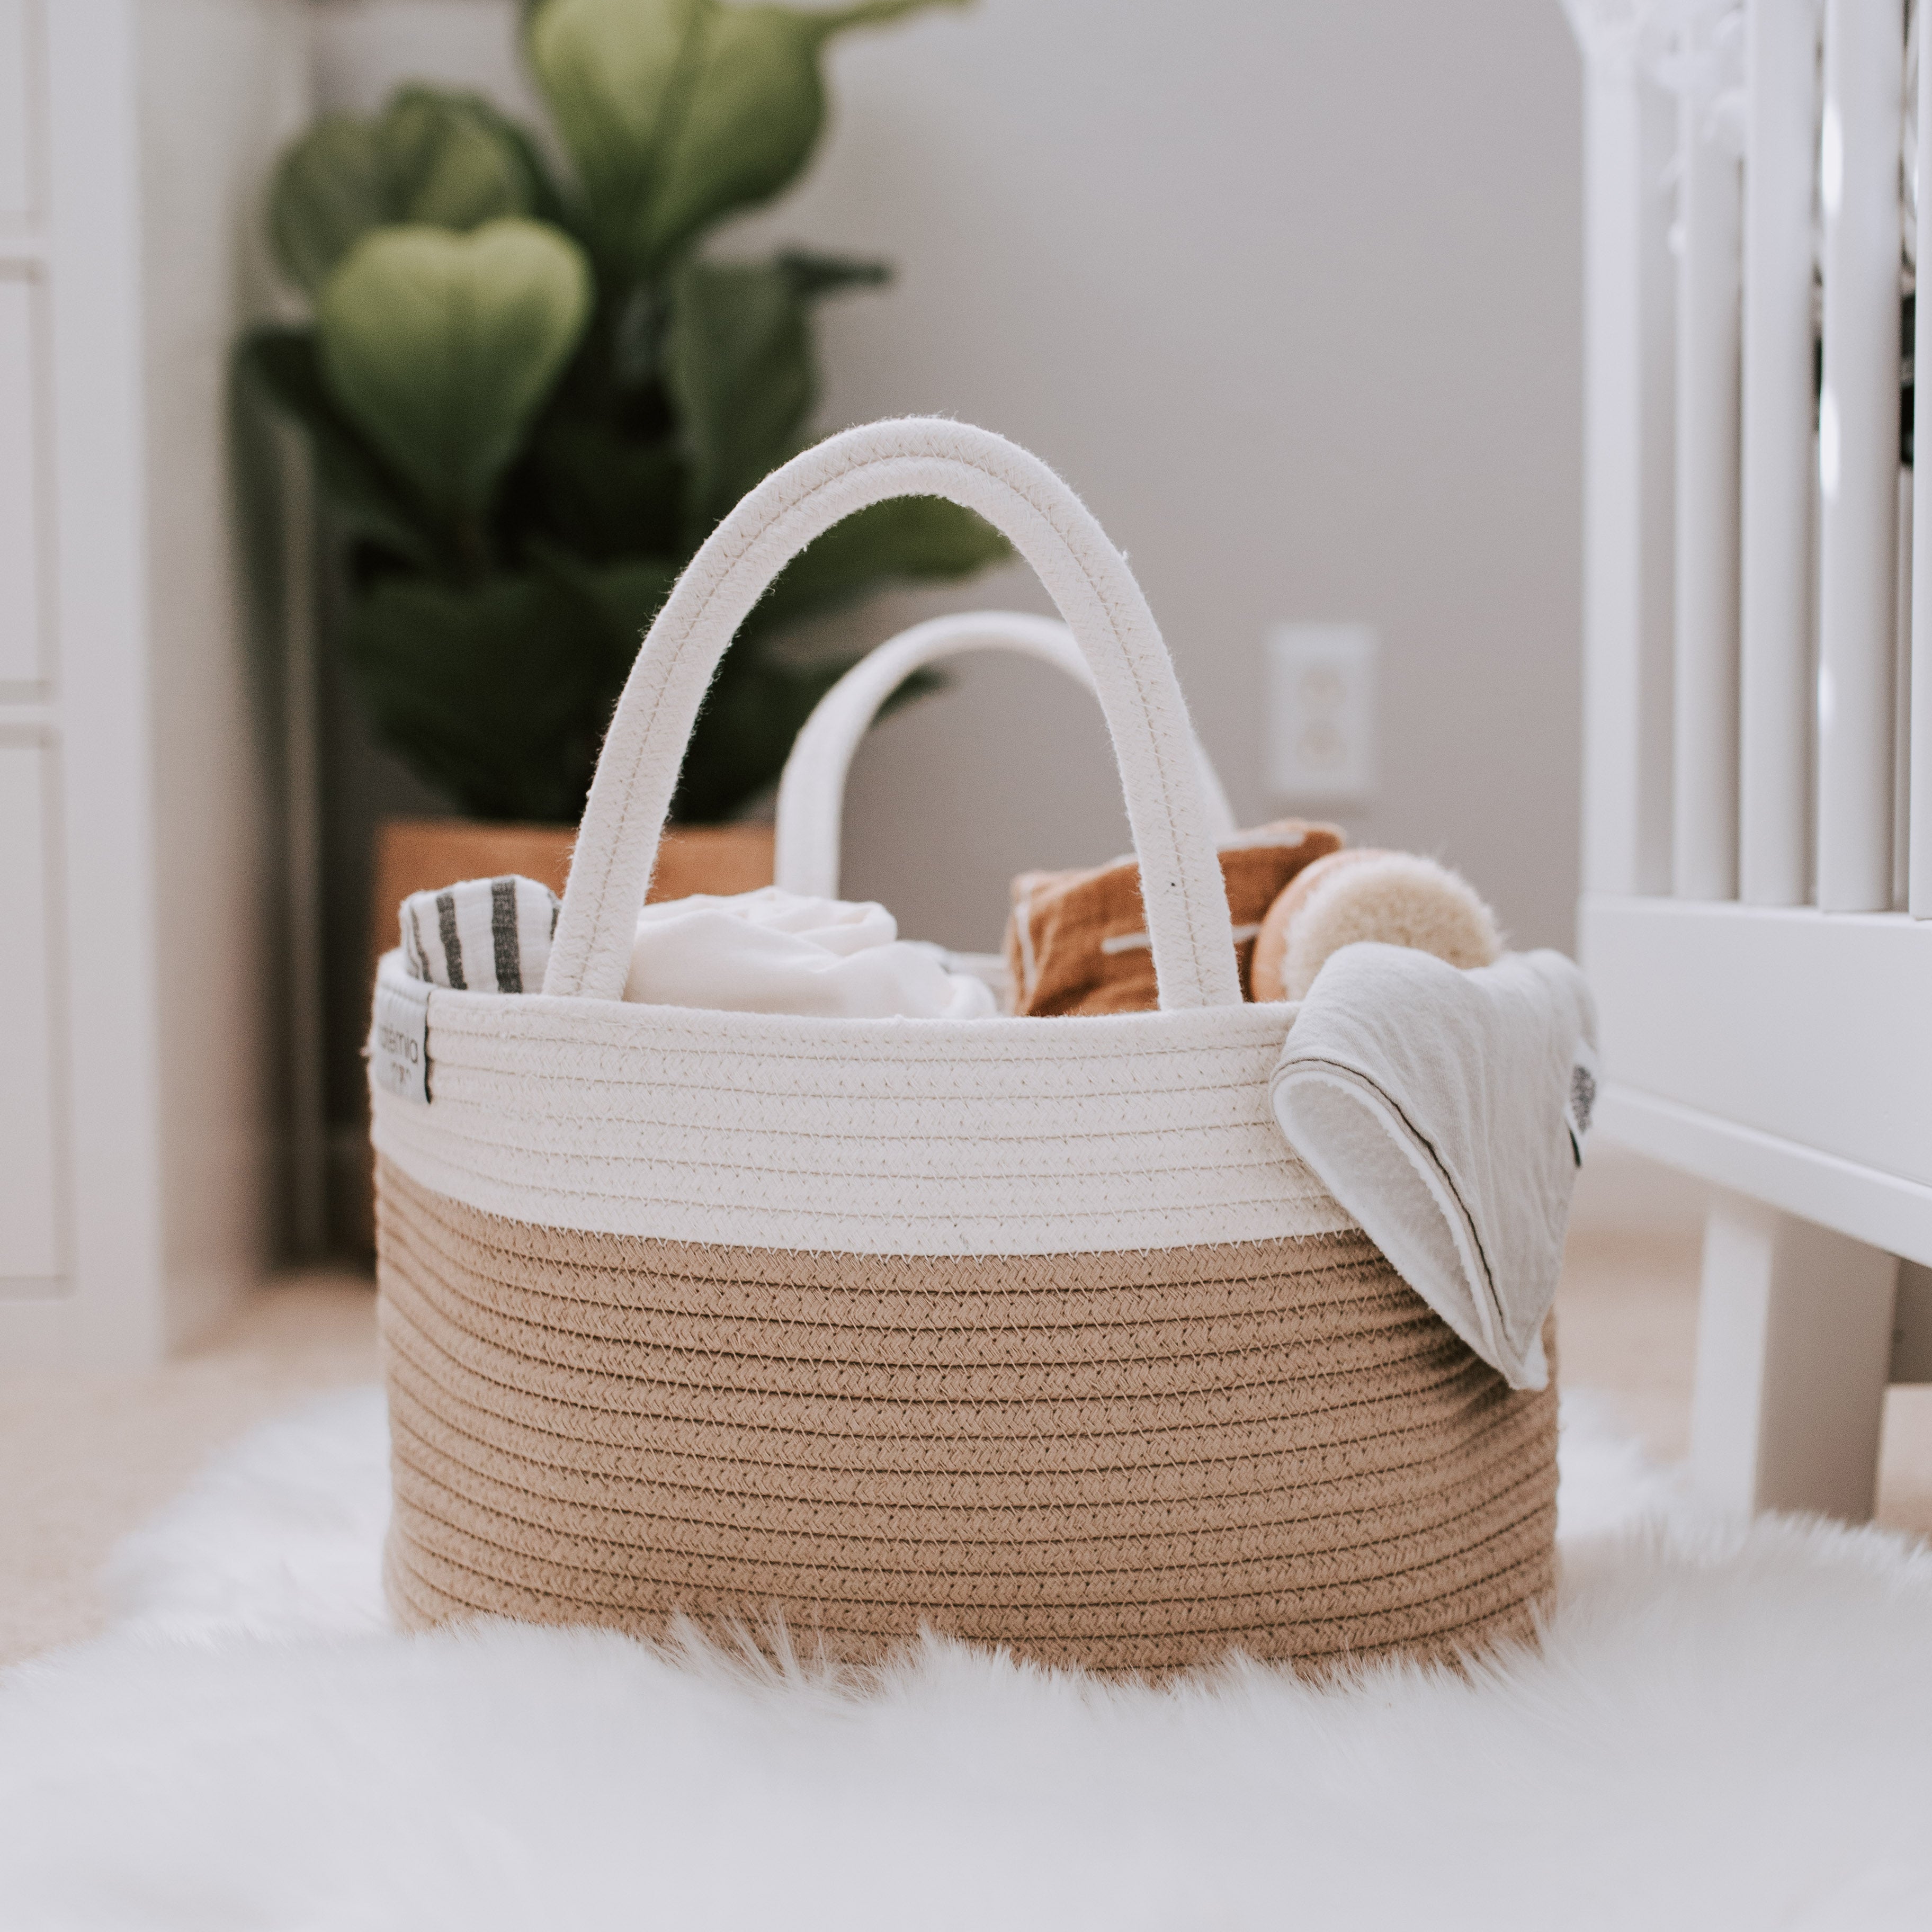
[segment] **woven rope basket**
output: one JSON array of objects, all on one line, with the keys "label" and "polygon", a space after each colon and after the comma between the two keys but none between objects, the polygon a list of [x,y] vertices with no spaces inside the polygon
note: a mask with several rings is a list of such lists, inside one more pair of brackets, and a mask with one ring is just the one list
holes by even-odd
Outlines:
[{"label": "woven rope basket", "polygon": [[[848,432],[768,478],[706,542],[652,628],[614,718],[586,814],[543,993],[506,996],[428,989],[384,962],[370,1062],[380,1192],[379,1258],[396,1486],[386,1585],[406,1624],[488,1613],[662,1634],[679,1613],[722,1637],[784,1625],[801,1647],[863,1663],[927,1628],[1096,1670],[1167,1672],[1238,1650],[1308,1667],[1391,1652],[1443,1656],[1528,1633],[1553,1575],[1555,1391],[1512,1391],[1415,1296],[1281,1138],[1265,1090],[1294,1009],[1242,1004],[1212,836],[1226,812],[1195,745],[1162,643],[1124,562],[1052,472],[999,438],[947,422],[909,421]],[[748,606],[804,542],[866,503],[912,493],[950,496],[1004,528],[1055,596],[1100,698],[1120,757],[1162,1006],[1155,1012],[1063,1018],[872,1022],[698,1012],[622,1003],[630,937],[687,734],[715,664]],[[836,809],[806,808],[788,771],[778,876],[836,887]],[[835,783],[884,682],[877,674],[819,742]],[[956,629],[922,645],[928,656],[986,638]]]}]

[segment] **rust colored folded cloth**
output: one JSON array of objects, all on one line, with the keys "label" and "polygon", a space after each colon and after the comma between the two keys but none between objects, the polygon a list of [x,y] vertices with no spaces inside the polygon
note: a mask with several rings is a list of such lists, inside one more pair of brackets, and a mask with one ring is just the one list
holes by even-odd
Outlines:
[{"label": "rust colored folded cloth", "polygon": [[[1005,950],[1017,1016],[1037,1016],[1151,1010],[1157,1006],[1156,984],[1135,860],[1128,857],[1096,868],[1024,873],[1014,879]],[[1288,818],[1244,832],[1218,848],[1245,997],[1253,998],[1250,972],[1256,933],[1269,906],[1286,884],[1306,866],[1342,847],[1345,836],[1334,826]]]}]

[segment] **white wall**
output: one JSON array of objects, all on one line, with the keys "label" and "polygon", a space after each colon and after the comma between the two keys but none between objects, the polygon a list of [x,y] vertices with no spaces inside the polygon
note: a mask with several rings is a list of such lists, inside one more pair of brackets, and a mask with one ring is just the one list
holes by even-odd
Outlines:
[{"label": "white wall", "polygon": [[[1134,562],[1169,638],[1204,735],[1245,816],[1263,815],[1258,702],[1263,632],[1280,618],[1366,619],[1384,635],[1384,782],[1374,807],[1350,821],[1358,838],[1435,850],[1468,870],[1521,942],[1569,944],[1576,878],[1580,437],[1579,73],[1556,0],[988,0],[843,43],[833,58],[836,124],[807,185],[728,245],[784,239],[893,257],[898,286],[826,310],[825,426],[914,410],[979,419],[1034,448],[1074,482]],[[1013,870],[1110,856],[1125,835],[1096,722],[1044,670],[988,664],[877,734],[855,770],[847,890],[885,898],[911,932],[957,943],[992,943]],[[436,74],[502,92],[515,86],[503,0],[324,0],[316,16],[324,98],[366,107],[399,75]],[[1033,586],[1011,572],[974,588],[970,601],[1038,603]],[[896,600],[862,625],[869,634],[956,598]]]},{"label": "white wall", "polygon": [[149,698],[153,738],[159,1070],[164,1109],[160,1139],[171,1346],[209,1329],[257,1280],[277,1238],[275,1202],[286,1179],[286,1124],[276,1106],[280,892],[278,649],[274,608],[274,479],[257,470],[243,488],[236,470],[254,455],[231,393],[232,344],[239,328],[272,310],[277,296],[262,228],[262,182],[273,157],[308,122],[309,104],[302,11],[284,0],[146,0],[140,10]]}]

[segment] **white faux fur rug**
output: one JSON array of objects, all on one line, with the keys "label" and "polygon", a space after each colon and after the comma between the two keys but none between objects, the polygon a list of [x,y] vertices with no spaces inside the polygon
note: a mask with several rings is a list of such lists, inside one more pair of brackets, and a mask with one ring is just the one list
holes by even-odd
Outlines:
[{"label": "white faux fur rug", "polygon": [[1565,1401],[1563,1594],[1543,1647],[1465,1677],[1388,1667],[1324,1690],[1252,1666],[1166,1690],[1101,1686],[937,1643],[868,1689],[752,1670],[711,1654],[669,1655],[610,1634],[499,1626],[405,1639],[387,1631],[376,1578],[385,1502],[383,1412],[373,1389],[332,1398],[250,1438],[118,1555],[116,1578],[127,1618],[114,1634],[0,1677],[0,1927],[28,1930],[454,1928],[464,1932],[804,1928],[1135,1932],[1171,1928],[1802,1928],[1804,1932],[1922,1932],[1932,1922],[1932,1554],[1893,1535],[1768,1520],[1742,1530],[1704,1522],[1582,1397]]}]

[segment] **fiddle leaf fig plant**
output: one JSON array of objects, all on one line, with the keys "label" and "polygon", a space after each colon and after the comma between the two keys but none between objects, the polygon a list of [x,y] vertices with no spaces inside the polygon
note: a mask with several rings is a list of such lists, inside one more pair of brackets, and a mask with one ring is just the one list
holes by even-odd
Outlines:
[{"label": "fiddle leaf fig plant", "polygon": [[932,0],[877,0],[834,10],[807,12],[766,6],[739,8],[699,0],[640,7],[634,0],[555,0],[533,9],[527,35],[530,58],[584,187],[601,251],[633,273],[662,269],[706,227],[734,210],[770,199],[800,172],[818,140],[826,110],[819,56],[830,38],[855,25],[883,23],[933,3]]},{"label": "fiddle leaf fig plant", "polygon": [[[958,0],[870,0],[826,11],[693,0],[526,0],[523,48],[553,125],[526,130],[478,96],[406,86],[374,118],[326,117],[283,157],[272,190],[268,226],[281,268],[310,304],[307,322],[256,330],[242,346],[244,366],[306,432],[346,566],[342,642],[379,734],[460,808],[479,817],[573,823],[640,635],[699,543],[748,488],[810,442],[818,388],[813,326],[820,301],[889,278],[885,264],[790,250],[764,260],[716,260],[703,247],[718,224],[782,192],[808,162],[826,121],[823,50],[836,34]],[[715,682],[683,770],[673,815],[688,822],[729,818],[773,782],[804,716],[846,662],[803,661],[782,647],[787,628],[894,580],[958,578],[1004,555],[1002,540],[973,514],[946,502],[908,498],[863,510],[830,531],[792,564],[744,625]]]},{"label": "fiddle leaf fig plant", "polygon": [[502,476],[582,335],[592,302],[590,269],[580,247],[554,228],[520,218],[502,218],[461,235],[416,224],[378,227],[357,242],[323,285],[315,310],[324,380],[390,464],[484,560],[481,523]]},{"label": "fiddle leaf fig plant", "polygon": [[284,159],[271,209],[272,237],[278,260],[292,280],[313,296],[334,267],[366,233],[381,226],[415,223],[462,231],[497,218],[537,212],[541,169],[514,129],[484,101],[412,86],[398,91],[383,116],[368,122],[338,114],[322,118]]}]

